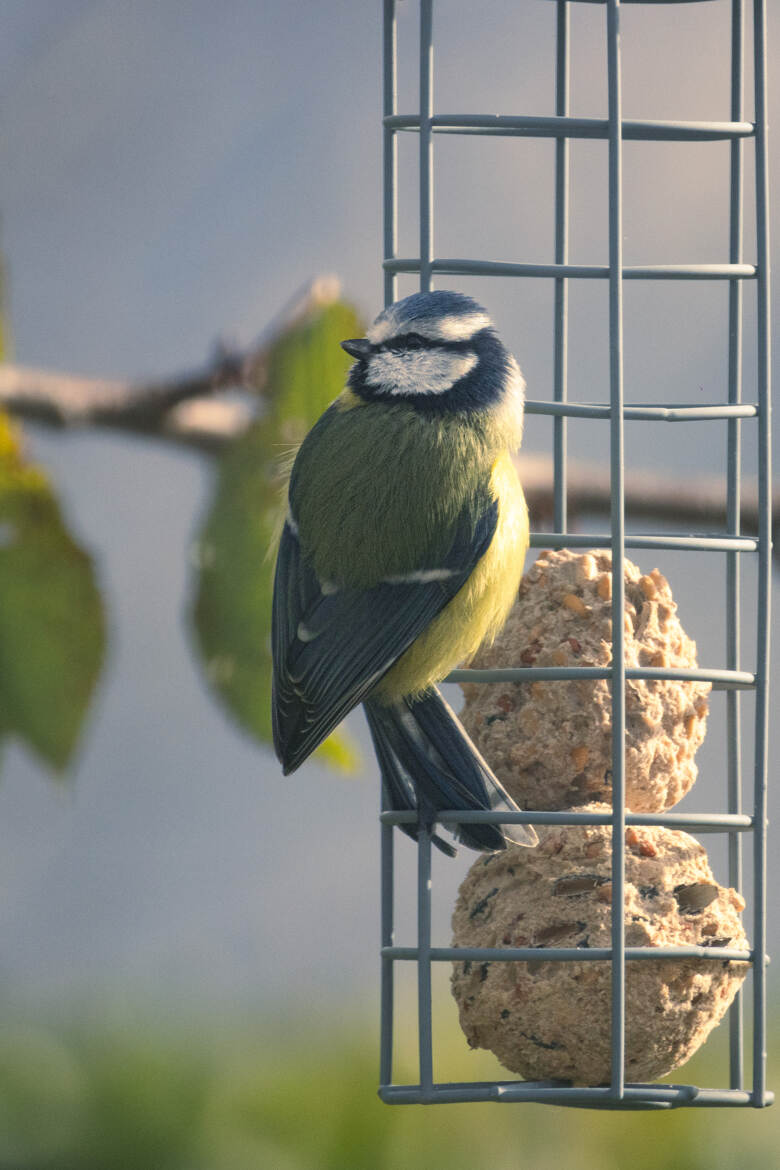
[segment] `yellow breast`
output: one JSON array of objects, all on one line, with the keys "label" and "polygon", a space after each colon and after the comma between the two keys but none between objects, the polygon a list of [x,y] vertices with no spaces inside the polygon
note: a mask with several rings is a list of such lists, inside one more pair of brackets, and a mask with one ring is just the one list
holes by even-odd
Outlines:
[{"label": "yellow breast", "polygon": [[491,641],[502,626],[516,598],[528,544],[529,531],[527,509],[517,474],[509,452],[505,451],[497,458],[492,470],[491,483],[494,496],[499,502],[497,527],[489,547],[462,588],[377,685],[371,697],[390,700],[420,693],[446,676],[453,667],[470,660],[484,641]]}]

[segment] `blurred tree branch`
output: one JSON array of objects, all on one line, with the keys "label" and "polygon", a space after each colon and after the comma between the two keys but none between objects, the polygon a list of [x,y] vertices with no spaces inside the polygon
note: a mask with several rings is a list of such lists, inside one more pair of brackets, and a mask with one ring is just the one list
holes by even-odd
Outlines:
[{"label": "blurred tree branch", "polygon": [[[138,382],[82,377],[6,363],[0,364],[0,406],[18,418],[61,428],[103,427],[162,439],[216,455],[247,429],[256,415],[256,403],[266,390],[267,356],[273,344],[285,331],[340,296],[339,281],[332,276],[314,279],[285,307],[258,340],[242,351],[219,345],[202,369],[149,382]],[[626,478],[626,510],[633,518],[648,516],[693,524],[726,524],[725,482],[718,476],[690,476],[675,478],[666,473],[628,471]],[[579,513],[609,511],[609,470],[603,464],[573,459],[568,468],[569,511],[573,519]],[[523,484],[537,528],[553,514],[553,464],[548,457],[530,453],[519,456]],[[742,531],[753,534],[757,529],[757,491],[753,483],[746,483],[742,493]],[[233,398],[214,397],[232,389],[250,392]],[[780,490],[774,491],[774,515],[780,518]]]},{"label": "blurred tree branch", "polygon": [[145,384],[79,376],[7,363],[0,365],[0,405],[16,417],[58,428],[103,427],[153,436],[216,451],[248,425],[250,414],[245,404],[219,402],[211,397],[214,393],[243,385],[245,360],[241,355],[221,353],[202,370],[166,381]]},{"label": "blurred tree branch", "polygon": [[201,369],[150,382],[138,382],[86,377],[5,363],[0,364],[0,406],[16,417],[58,428],[102,427],[158,437],[215,453],[245,430],[255,413],[250,400],[226,401],[213,398],[217,393],[240,388],[261,396],[265,388],[267,356],[277,337],[340,296],[340,285],[335,277],[319,277],[311,282],[287,304],[261,337],[242,352],[218,343],[210,361]]}]

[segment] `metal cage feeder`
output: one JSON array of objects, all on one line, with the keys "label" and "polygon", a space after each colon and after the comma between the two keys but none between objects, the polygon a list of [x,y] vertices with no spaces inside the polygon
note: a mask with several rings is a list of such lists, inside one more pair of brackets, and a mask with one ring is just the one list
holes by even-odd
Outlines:
[{"label": "metal cage feeder", "polygon": [[[392,1104],[482,1101],[543,1103],[609,1109],[659,1109],[685,1106],[762,1107],[773,1102],[765,1080],[766,998],[766,859],[769,619],[771,572],[770,373],[766,57],[766,0],[752,0],[754,120],[746,121],[743,94],[745,63],[743,0],[709,0],[731,5],[731,118],[726,122],[626,120],[622,116],[620,0],[557,0],[554,115],[435,115],[433,101],[433,0],[420,0],[419,113],[398,113],[396,0],[384,0],[384,258],[385,304],[395,301],[398,273],[419,274],[420,290],[427,291],[438,276],[481,276],[554,281],[554,336],[553,401],[528,401],[527,412],[553,416],[554,531],[531,534],[531,547],[611,547],[613,568],[613,657],[610,669],[521,667],[500,672],[501,681],[606,677],[611,681],[613,807],[610,815],[576,812],[442,813],[439,822],[514,820],[537,824],[608,824],[619,847],[612,850],[611,947],[586,953],[611,964],[611,1081],[608,1086],[578,1087],[559,1082],[520,1081],[436,1083],[433,1076],[431,964],[456,960],[529,961],[540,956],[538,948],[483,949],[433,946],[431,935],[431,828],[419,825],[416,946],[394,946],[394,833],[413,813],[381,813],[382,947],[380,1098]],[[730,1085],[722,1090],[685,1084],[631,1084],[624,1081],[626,959],[716,957],[703,947],[639,948],[626,946],[623,909],[625,884],[625,828],[631,825],[655,825],[728,835],[729,884],[740,890],[743,832],[753,837],[752,951],[718,951],[717,958],[746,959],[752,966],[752,1087],[745,1088],[742,991],[729,1012]],[[433,147],[438,133],[546,137],[555,141],[555,232],[552,264],[438,258],[433,247]],[[629,678],[702,679],[727,692],[728,814],[633,814],[625,808],[625,680]],[[625,406],[623,388],[623,281],[628,280],[727,280],[729,345],[728,403],[701,407]],[[729,257],[726,263],[624,267],[622,142],[634,141],[730,142]],[[726,662],[722,669],[625,668],[623,626],[625,549],[684,549],[692,556],[716,552],[726,557]],[[627,534],[624,519],[624,429],[633,419],[727,426],[727,525],[723,536]],[[589,405],[567,401],[567,311],[570,280],[607,279],[609,292],[609,402]],[[610,536],[572,535],[567,531],[566,428],[569,416],[608,420],[610,461]],[[570,139],[597,138],[608,142],[609,264],[601,267],[568,263]],[[581,118],[570,113],[570,6],[586,1],[606,8],[607,119]],[[399,961],[417,965],[418,1084],[393,1084],[394,968]],[[398,257],[398,134],[407,130],[419,134],[419,259]],[[742,423],[757,430],[759,519],[757,537],[740,532]],[[752,672],[740,668],[740,559],[744,555],[757,559],[756,656]],[[739,690],[755,691],[754,770],[751,811],[743,811],[739,735]],[[756,285],[756,391],[747,402],[742,397],[743,281]],[[750,263],[743,258],[744,152],[749,146],[755,154],[756,255]],[[544,961],[583,961],[582,949],[544,948]],[[458,670],[448,681],[498,681],[498,672]],[[692,0],[622,0],[672,6]]]}]

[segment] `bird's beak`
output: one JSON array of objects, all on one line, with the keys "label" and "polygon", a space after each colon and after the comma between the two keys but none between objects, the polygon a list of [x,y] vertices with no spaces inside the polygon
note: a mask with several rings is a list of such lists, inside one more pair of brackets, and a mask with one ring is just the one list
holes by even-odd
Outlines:
[{"label": "bird's beak", "polygon": [[348,354],[357,359],[364,359],[368,357],[372,351],[372,345],[367,339],[350,339],[340,342],[341,346]]}]

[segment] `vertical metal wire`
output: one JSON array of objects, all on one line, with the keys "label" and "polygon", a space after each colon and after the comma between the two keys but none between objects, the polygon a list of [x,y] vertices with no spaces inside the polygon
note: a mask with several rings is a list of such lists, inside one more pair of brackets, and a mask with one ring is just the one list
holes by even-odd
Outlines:
[{"label": "vertical metal wire", "polygon": [[[570,145],[568,137],[560,137],[555,140],[555,264],[568,264]],[[554,367],[553,400],[562,403],[567,400],[568,348],[568,281],[566,277],[556,277],[554,292]],[[555,416],[553,420],[554,498],[554,531],[564,533],[567,528],[567,420],[564,416]],[[567,0],[557,0],[556,49],[556,85],[555,112],[557,116],[568,116],[570,95],[569,8]]]},{"label": "vertical metal wire", "polygon": [[432,1092],[433,1083],[431,966],[431,826],[420,822],[418,840],[418,1028],[420,1086],[423,1094]]},{"label": "vertical metal wire", "polygon": [[620,0],[608,0],[607,17],[608,116],[609,130],[609,325],[610,347],[610,464],[612,575],[612,667],[611,690],[612,720],[612,885],[611,964],[612,1090],[617,1099],[624,1095],[625,1033],[625,934],[624,930],[625,836],[625,748],[624,551],[625,547],[624,512],[623,329],[622,166],[620,30]]},{"label": "vertical metal wire", "polygon": [[[433,137],[431,121],[433,114],[433,0],[420,0],[420,112],[419,141],[420,291],[427,292],[432,288],[431,267],[433,256]],[[433,1084],[431,962],[431,827],[420,823],[418,841],[418,1029],[420,1086],[423,1094],[431,1093]]]},{"label": "vertical metal wire", "polygon": [[[384,259],[395,259],[397,255],[398,224],[397,201],[397,181],[398,165],[397,132],[385,122],[383,126],[383,172],[384,194],[383,227]],[[397,114],[397,25],[395,0],[384,0],[383,11],[383,114],[385,119]],[[386,306],[397,299],[397,273],[384,268],[384,302]]]},{"label": "vertical metal wire", "polygon": [[767,1103],[766,1092],[766,828],[767,806],[769,642],[771,587],[771,520],[770,317],[766,49],[766,0],[754,0],[754,69],[756,148],[757,319],[759,530],[758,613],[756,682],[754,806],[754,937],[755,959],[753,969],[754,999],[753,1101],[759,1107]]},{"label": "vertical metal wire", "polygon": [[[381,987],[380,1084],[388,1084],[392,1081],[394,1014],[394,962],[383,953],[394,942],[394,826],[382,823],[380,831],[381,883],[381,944],[383,955],[381,962]],[[397,146],[396,131],[385,123],[383,129],[384,229],[384,259],[395,258],[397,251]],[[383,112],[386,119],[397,112],[397,25],[395,0],[383,0]],[[384,305],[392,303],[397,297],[397,277],[395,273],[384,269]]]},{"label": "vertical metal wire", "polygon": [[419,169],[420,267],[420,291],[427,292],[432,288],[431,267],[433,256],[433,138],[431,120],[433,113],[433,23],[432,0],[421,0],[420,19],[420,115],[419,138]]},{"label": "vertical metal wire", "polygon": [[[394,944],[394,826],[382,823],[381,828],[381,944],[383,951]],[[381,992],[380,1084],[388,1084],[392,1081],[394,1013],[394,962],[384,955],[381,962]]]},{"label": "vertical metal wire", "polygon": [[[742,400],[743,286],[741,280],[729,281],[728,323],[729,337],[728,373],[728,401],[735,405]],[[727,722],[728,809],[730,813],[742,813],[740,692],[734,688],[726,693]],[[735,551],[726,553],[726,639],[727,669],[740,669],[740,557]],[[743,141],[735,138],[730,145],[730,202],[729,263],[741,263],[743,238]],[[741,420],[729,419],[727,425],[727,532],[736,535],[741,529]],[[732,0],[731,29],[731,120],[741,121],[744,113],[743,78],[743,0]],[[743,1029],[743,999],[741,988],[737,993],[729,1014],[730,1084],[731,1089],[742,1089],[744,1081]],[[742,892],[742,834],[732,831],[728,838],[728,870],[730,887]]]}]

